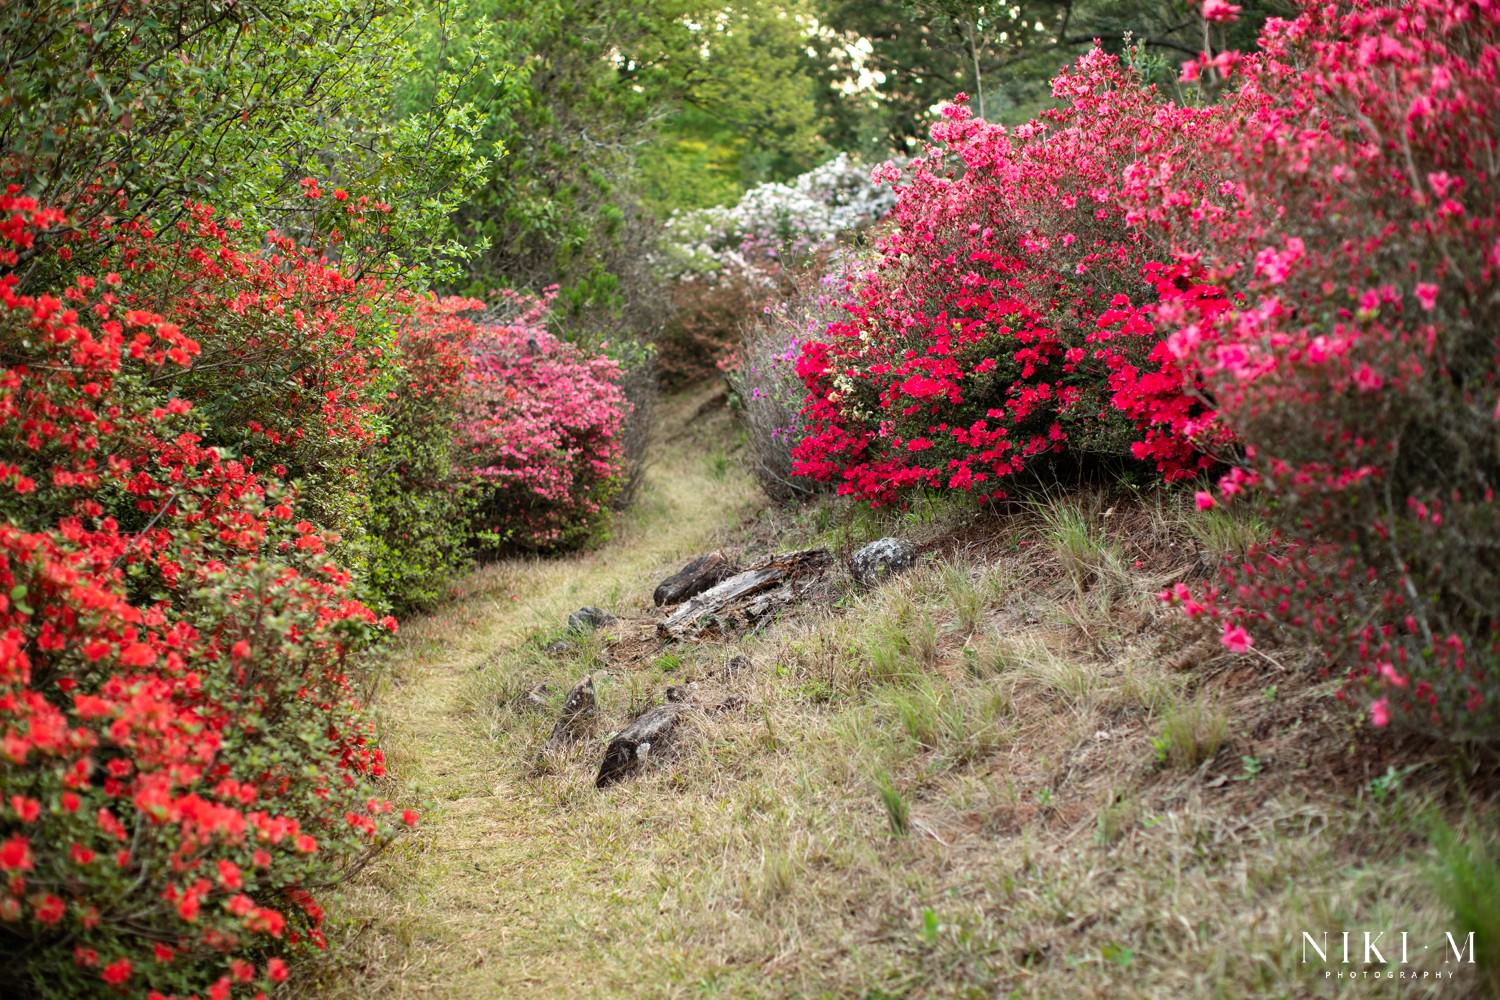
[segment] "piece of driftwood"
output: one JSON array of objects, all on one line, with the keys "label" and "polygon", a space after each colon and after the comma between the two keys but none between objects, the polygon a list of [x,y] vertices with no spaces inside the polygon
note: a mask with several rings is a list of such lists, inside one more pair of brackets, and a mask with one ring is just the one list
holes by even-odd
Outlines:
[{"label": "piece of driftwood", "polygon": [[626,777],[642,767],[652,754],[658,755],[669,745],[682,714],[689,706],[686,700],[673,700],[654,707],[639,716],[609,742],[596,779],[596,787],[603,788]]},{"label": "piece of driftwood", "polygon": [[695,638],[710,627],[727,628],[750,625],[774,611],[796,600],[810,580],[821,574],[832,561],[831,553],[824,549],[802,551],[771,557],[697,595],[678,608],[658,624],[658,636],[664,640]]},{"label": "piece of driftwood", "polygon": [[705,591],[738,573],[741,569],[719,552],[712,552],[696,558],[659,584],[653,595],[654,604],[658,606],[679,604]]},{"label": "piece of driftwood", "polygon": [[545,748],[552,750],[573,743],[594,733],[597,724],[598,709],[596,696],[591,674],[586,676],[570,690]]}]

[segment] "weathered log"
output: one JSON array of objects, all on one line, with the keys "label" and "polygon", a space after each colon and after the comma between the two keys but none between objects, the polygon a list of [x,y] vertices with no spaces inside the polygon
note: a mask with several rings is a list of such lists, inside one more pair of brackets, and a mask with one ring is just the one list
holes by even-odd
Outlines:
[{"label": "weathered log", "polygon": [[669,745],[681,715],[688,706],[686,701],[669,701],[650,709],[638,717],[611,740],[606,749],[596,780],[596,787],[603,788],[626,777],[642,767],[650,755],[659,754]]},{"label": "weathered log", "polygon": [[564,702],[561,712],[545,748],[551,750],[573,743],[594,733],[597,724],[598,710],[596,695],[591,675],[586,676],[572,688]]},{"label": "weathered log", "polygon": [[694,559],[659,584],[653,595],[654,604],[658,606],[679,604],[705,591],[738,573],[741,569],[719,552],[713,552]]},{"label": "weathered log", "polygon": [[777,609],[797,599],[808,580],[825,570],[833,558],[826,549],[801,551],[769,558],[692,598],[658,624],[658,636],[665,640],[691,638],[712,626],[750,625]]}]

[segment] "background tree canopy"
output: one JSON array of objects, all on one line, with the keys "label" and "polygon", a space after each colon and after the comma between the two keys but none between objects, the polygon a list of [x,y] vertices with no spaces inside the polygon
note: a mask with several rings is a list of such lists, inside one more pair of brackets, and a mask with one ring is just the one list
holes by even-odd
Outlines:
[{"label": "background tree canopy", "polygon": [[[932,107],[961,91],[970,94],[977,115],[1012,124],[1025,121],[1050,101],[1049,82],[1056,69],[1099,40],[1108,51],[1119,52],[1136,42],[1147,64],[1139,68],[1161,85],[1176,81],[1175,65],[1205,48],[1204,23],[1196,8],[1183,3],[1154,3],[1141,0],[1018,0],[1002,3],[966,3],[959,0],[821,0],[810,68],[818,77],[819,113],[825,140],[838,149],[871,151],[909,148],[925,136]],[[1250,48],[1267,16],[1294,13],[1290,3],[1260,0],[1244,4],[1240,19],[1212,39],[1216,47]]]},{"label": "background tree canopy", "polygon": [[[1001,5],[950,0],[675,0],[647,5],[621,0],[437,0],[412,6],[368,0],[273,0],[251,5],[76,0],[48,5],[8,5],[0,15],[7,41],[0,92],[0,148],[8,175],[28,177],[29,195],[70,205],[75,226],[117,210],[113,192],[160,225],[180,219],[187,199],[207,201],[249,225],[300,236],[328,229],[338,205],[301,198],[300,180],[312,176],[397,206],[367,267],[403,265],[445,288],[483,294],[499,287],[561,286],[553,321],[577,335],[649,334],[661,324],[647,260],[661,222],[674,211],[732,203],[752,184],[789,179],[845,150],[876,160],[913,147],[924,135],[934,107],[960,90],[970,93],[976,112],[998,120],[1021,121],[1050,100],[1047,80],[1058,65],[1097,39],[1117,51],[1136,41],[1137,70],[1175,88],[1176,63],[1204,48],[1203,23],[1188,7],[1131,0],[1025,0]],[[1267,15],[1288,12],[1278,0],[1256,0],[1214,45],[1247,45]]]}]

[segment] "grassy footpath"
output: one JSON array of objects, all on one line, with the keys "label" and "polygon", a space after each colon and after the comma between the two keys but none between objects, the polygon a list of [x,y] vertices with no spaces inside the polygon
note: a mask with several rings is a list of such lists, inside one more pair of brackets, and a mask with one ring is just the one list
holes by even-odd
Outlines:
[{"label": "grassy footpath", "polygon": [[[312,992],[333,997],[692,996],[1312,996],[1340,991],[1301,959],[1301,931],[1408,930],[1413,970],[1442,972],[1442,932],[1453,927],[1452,901],[1493,867],[1490,857],[1432,845],[1433,817],[1492,831],[1497,815],[1480,768],[1459,760],[1418,768],[1346,714],[1289,651],[1242,659],[1188,631],[1152,595],[1171,580],[1201,572],[1254,537],[1254,527],[1190,516],[1171,498],[1070,494],[976,523],[931,506],[893,517],[768,513],[731,456],[732,426],[723,411],[700,415],[703,392],[669,401],[643,495],[604,548],[561,560],[510,560],[473,575],[452,607],[404,627],[395,676],[380,700],[394,774],[430,805],[421,832],[342,894],[338,956]],[[723,544],[754,554],[815,543],[844,548],[888,530],[929,543],[920,568],[869,593],[847,587],[739,640],[661,650],[633,639],[656,581],[691,556]],[[745,708],[698,720],[680,758],[601,793],[591,785],[600,743],[560,756],[539,756],[552,717],[516,708],[515,696],[544,680],[558,696],[586,671],[595,674],[606,734],[673,684],[693,680],[734,687]],[[568,612],[586,603],[612,608],[626,620],[560,654],[546,652]],[[1465,967],[1456,981],[1359,982],[1351,995],[1464,996],[1482,988],[1481,970]],[[726,682],[722,666],[736,652],[750,656],[752,669]],[[1500,930],[1495,892],[1477,918]]]},{"label": "grassy footpath", "polygon": [[556,631],[569,613],[585,603],[617,608],[648,603],[660,570],[714,545],[761,502],[752,482],[725,462],[705,461],[713,436],[731,427],[721,411],[696,429],[691,420],[710,393],[677,396],[661,407],[659,439],[638,500],[620,520],[608,545],[563,559],[513,559],[486,567],[464,582],[456,602],[439,613],[403,624],[393,680],[378,700],[390,770],[412,796],[428,803],[421,834],[378,863],[363,881],[344,893],[344,914],[358,929],[343,943],[363,962],[356,980],[339,967],[316,985],[319,996],[503,996],[534,988],[540,996],[571,980],[570,963],[586,978],[600,960],[571,954],[581,932],[596,938],[588,953],[607,946],[603,926],[585,933],[585,900],[598,911],[619,889],[611,872],[570,840],[569,828],[578,817],[559,812],[484,723],[496,704],[483,682],[537,630]]}]

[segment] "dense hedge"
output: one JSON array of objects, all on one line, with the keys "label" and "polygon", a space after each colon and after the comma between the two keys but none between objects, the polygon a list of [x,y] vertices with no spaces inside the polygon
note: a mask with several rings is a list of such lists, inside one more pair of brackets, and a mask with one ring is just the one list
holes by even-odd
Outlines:
[{"label": "dense hedge", "polygon": [[[6,959],[37,988],[72,995],[130,984],[184,992],[285,976],[280,955],[321,943],[321,909],[309,891],[391,835],[391,807],[372,784],[384,771],[351,675],[356,657],[396,625],[355,598],[352,576],[331,558],[340,540],[309,517],[342,518],[345,495],[316,480],[304,499],[289,478],[293,468],[345,461],[367,434],[361,402],[340,395],[370,374],[330,301],[358,300],[357,286],[285,245],[266,258],[242,258],[206,209],[166,239],[132,225],[101,272],[81,275],[57,294],[20,295],[14,275],[0,280],[0,411],[6,520],[0,531],[0,781],[7,794],[0,861],[5,876]],[[7,264],[39,229],[66,221],[13,191],[0,200]]]}]

